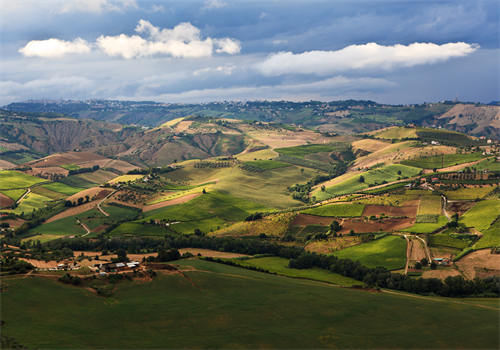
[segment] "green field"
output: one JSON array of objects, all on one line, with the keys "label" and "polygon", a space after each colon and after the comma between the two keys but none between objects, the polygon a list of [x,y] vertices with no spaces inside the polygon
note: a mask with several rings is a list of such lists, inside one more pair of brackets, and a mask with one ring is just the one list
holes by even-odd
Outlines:
[{"label": "green field", "polygon": [[[319,200],[327,199],[334,196],[356,192],[370,187],[376,185],[397,180],[404,177],[412,177],[417,175],[421,169],[409,166],[398,164],[394,164],[374,169],[355,175],[348,179],[331,187],[327,187],[324,191],[319,190],[314,191],[314,195]],[[359,181],[361,176],[364,178],[364,182]]]},{"label": "green field", "polygon": [[67,170],[77,170],[81,168],[78,165],[74,164],[64,164],[66,165],[61,165],[59,166]]},{"label": "green field", "polygon": [[443,212],[442,211],[441,197],[437,195],[424,195],[420,196],[420,203],[418,209],[417,215],[439,215]]},{"label": "green field", "polygon": [[444,193],[446,197],[450,200],[473,200],[477,198],[483,198],[491,192],[497,187],[494,186],[484,186],[486,187],[468,188],[460,188],[455,190],[445,191]]},{"label": "green field", "polygon": [[76,178],[85,181],[92,183],[98,184],[102,184],[107,182],[112,179],[117,177],[118,174],[115,173],[111,171],[102,169],[92,172],[84,173],[76,175]]},{"label": "green field", "polygon": [[461,250],[465,248],[470,245],[472,241],[463,239],[455,238],[444,232],[444,233],[435,234],[428,236],[429,238],[428,242],[430,246],[439,246],[455,248]]},{"label": "green field", "polygon": [[5,195],[15,201],[22,197],[27,190],[25,189],[15,189],[11,190],[2,190],[1,193]]},{"label": "green field", "polygon": [[304,159],[308,155],[316,153],[331,152],[345,148],[345,144],[341,143],[334,143],[332,144],[313,144],[282,148],[275,149],[276,152],[283,155]]},{"label": "green field", "polygon": [[73,348],[141,349],[162,348],[412,348],[416,349],[445,348],[499,348],[498,332],[499,322],[497,309],[488,309],[443,298],[414,297],[406,294],[373,293],[359,290],[341,288],[320,282],[282,277],[204,261],[190,260],[178,262],[196,269],[185,273],[189,280],[178,274],[166,275],[160,274],[151,282],[120,282],[112,298],[99,297],[84,289],[37,277],[22,279],[3,279],[2,304],[2,335],[13,338],[26,347],[39,349],[56,348],[66,349]]},{"label": "green field", "polygon": [[392,127],[374,134],[375,138],[386,139],[394,139],[413,138],[417,138],[416,130],[415,128],[397,127]]},{"label": "green field", "polygon": [[354,279],[330,272],[330,271],[318,268],[302,269],[288,268],[289,260],[281,257],[260,257],[262,258],[242,259],[230,259],[234,262],[242,266],[250,266],[262,268],[271,272],[290,277],[302,278],[326,282],[348,287],[355,285],[363,285],[363,283]]},{"label": "green field", "polygon": [[196,168],[192,165],[188,165],[183,168],[164,175],[165,179],[174,183],[185,182],[192,184],[206,183],[208,181],[218,180],[213,189],[223,191],[233,196],[253,202],[260,203],[266,206],[278,208],[284,208],[303,205],[303,203],[292,198],[287,188],[298,183],[305,183],[315,176],[323,173],[311,169],[292,166],[271,170],[262,173],[245,171],[239,167],[223,168],[214,169],[210,168]]},{"label": "green field", "polygon": [[340,258],[344,258],[358,261],[364,265],[373,268],[381,266],[391,270],[402,268],[406,262],[406,240],[401,236],[388,236],[366,243],[354,246],[335,252],[334,255]]},{"label": "green field", "polygon": [[290,164],[278,161],[272,160],[255,160],[253,161],[248,161],[243,163],[244,170],[245,169],[258,169],[261,171],[263,171],[277,169],[291,166]]},{"label": "green field", "polygon": [[478,203],[473,207],[466,212],[460,219],[461,223],[468,227],[473,227],[481,232],[489,228],[500,212],[500,200],[485,200]]},{"label": "green field", "polygon": [[171,225],[171,229],[181,233],[193,233],[194,229],[198,228],[204,232],[208,232],[235,222],[244,220],[247,216],[256,212],[266,210],[267,208],[256,203],[238,198],[216,191],[212,191],[193,199],[186,203],[158,209],[149,212],[142,222],[149,222],[149,220],[160,219],[173,222],[180,221],[178,224]]},{"label": "green field", "polygon": [[59,181],[61,183],[66,185],[70,187],[81,188],[90,188],[95,186],[99,184],[98,183],[87,180],[80,177],[80,175],[71,175]]},{"label": "green field", "polygon": [[15,209],[8,211],[14,213],[18,215],[23,213],[28,214],[35,210],[45,207],[46,204],[53,199],[31,192],[23,199]]},{"label": "green field", "polygon": [[60,238],[61,238],[61,235],[43,234],[38,234],[40,235],[36,235],[25,238],[21,240],[21,242],[34,241],[40,241],[40,243],[43,243]]},{"label": "green field", "polygon": [[495,247],[500,247],[500,219],[497,218],[495,222],[487,229],[482,232],[483,236],[474,244],[473,249],[479,249]]},{"label": "green field", "polygon": [[47,180],[25,174],[21,172],[10,170],[0,170],[0,190],[5,190],[25,188],[29,187],[35,184],[47,181]]},{"label": "green field", "polygon": [[474,168],[477,170],[500,171],[500,161],[499,161],[494,158],[490,158],[480,162],[472,166]]},{"label": "green field", "polygon": [[58,192],[55,192],[46,188],[42,186],[35,186],[31,188],[32,192],[49,198],[53,200],[63,199],[64,198],[68,196]]},{"label": "green field", "polygon": [[447,216],[441,216],[441,214],[438,218],[437,222],[433,223],[416,223],[412,226],[401,231],[416,233],[431,233],[440,228],[444,226],[448,221],[446,217]]},{"label": "green field", "polygon": [[334,217],[357,217],[362,215],[365,205],[357,203],[343,203],[339,204],[333,204],[316,207],[302,211],[302,213],[307,214],[319,216]]},{"label": "green field", "polygon": [[134,222],[126,222],[121,224],[109,233],[112,236],[130,235],[139,236],[159,236],[163,237],[167,233],[166,229],[160,226],[140,223]]},{"label": "green field", "polygon": [[[112,205],[103,206],[102,209],[110,215],[106,216],[97,209],[94,208],[79,214],[64,218],[32,228],[29,232],[31,234],[54,235],[79,235],[87,233],[82,226],[77,223],[77,218],[88,227],[92,231],[98,232],[103,231],[104,227],[121,221],[132,220],[136,218],[137,214],[136,210]],[[95,229],[101,227],[100,231]]]},{"label": "green field", "polygon": [[70,196],[83,190],[85,188],[76,187],[67,185],[67,184],[59,182],[55,182],[40,186],[47,189],[48,189],[52,191],[61,193],[65,195]]},{"label": "green field", "polygon": [[[58,235],[62,236],[71,235],[82,235],[86,233],[82,226],[79,225],[76,221],[76,216],[72,216],[64,218],[49,223],[45,223],[30,230],[28,234],[45,235]],[[83,216],[88,212],[77,215],[79,216]]]},{"label": "green field", "polygon": [[441,168],[470,162],[478,160],[485,157],[480,153],[471,153],[469,154],[451,154],[437,155],[428,157],[424,157],[410,160],[406,160],[402,162],[402,164],[428,169]]},{"label": "green field", "polygon": [[443,129],[421,128],[417,128],[417,135],[421,140],[429,143],[433,141],[437,141],[443,144],[447,145],[462,146],[473,145],[477,145],[477,143],[465,134],[458,132]]}]

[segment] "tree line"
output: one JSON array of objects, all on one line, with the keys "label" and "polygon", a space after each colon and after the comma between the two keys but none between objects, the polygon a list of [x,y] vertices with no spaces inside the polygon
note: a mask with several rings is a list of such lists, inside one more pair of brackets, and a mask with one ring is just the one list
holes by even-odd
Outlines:
[{"label": "tree line", "polygon": [[42,244],[43,248],[49,250],[69,249],[74,250],[115,251],[123,249],[131,253],[139,253],[145,251],[155,251],[186,248],[199,248],[251,255],[264,254],[282,257],[290,260],[289,264],[291,268],[305,269],[313,267],[317,267],[361,281],[371,287],[385,288],[420,294],[431,294],[449,297],[477,296],[498,297],[500,293],[500,277],[491,277],[483,279],[465,280],[462,276],[448,277],[443,281],[436,278],[414,278],[397,273],[393,273],[382,267],[372,268],[367,267],[356,261],[308,252],[303,247],[284,246],[274,242],[250,238],[217,237],[190,235],[167,234],[164,238],[152,238],[142,237],[126,238],[122,237],[110,238],[101,238],[89,240],[84,238],[62,239],[47,242]]}]

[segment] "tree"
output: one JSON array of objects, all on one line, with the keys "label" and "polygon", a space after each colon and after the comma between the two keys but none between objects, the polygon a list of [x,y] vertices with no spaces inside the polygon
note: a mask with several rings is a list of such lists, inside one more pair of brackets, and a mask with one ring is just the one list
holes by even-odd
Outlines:
[{"label": "tree", "polygon": [[422,258],[420,262],[422,265],[422,266],[426,266],[428,265],[428,261],[427,258]]},{"label": "tree", "polygon": [[416,262],[415,265],[415,269],[419,270],[422,269],[422,264],[420,262]]},{"label": "tree", "polygon": [[197,227],[194,231],[194,234],[197,236],[203,236],[206,234],[203,232],[198,228]]},{"label": "tree", "polygon": [[126,250],[122,248],[119,248],[117,251],[117,261],[120,262],[125,262],[129,261]]},{"label": "tree", "polygon": [[321,187],[321,191],[324,192],[325,192],[326,188],[325,185],[322,185]]},{"label": "tree", "polygon": [[433,271],[434,270],[437,268],[437,264],[433,261],[432,263],[431,261],[430,267]]},{"label": "tree", "polygon": [[365,181],[365,178],[362,174],[359,178],[359,182],[362,183],[366,182]]},{"label": "tree", "polygon": [[161,249],[158,253],[157,261],[160,262],[165,262],[170,261],[177,260],[180,258],[180,254],[178,250],[176,249],[168,249],[170,250]]},{"label": "tree", "polygon": [[333,232],[337,232],[341,230],[342,226],[335,220],[333,220],[330,225],[330,231]]},{"label": "tree", "polygon": [[203,188],[202,193],[205,194],[207,193],[205,188]]}]

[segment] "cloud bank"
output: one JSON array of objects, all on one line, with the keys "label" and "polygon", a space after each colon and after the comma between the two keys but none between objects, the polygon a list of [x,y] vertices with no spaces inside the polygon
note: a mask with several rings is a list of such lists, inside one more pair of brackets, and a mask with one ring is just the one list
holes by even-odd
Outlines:
[{"label": "cloud bank", "polygon": [[46,40],[35,40],[31,41],[25,46],[18,51],[28,57],[55,58],[61,57],[70,54],[84,54],[90,52],[91,48],[87,41],[80,38],[78,38],[72,41],[66,41],[53,38]]},{"label": "cloud bank", "polygon": [[343,71],[365,69],[378,69],[389,70],[401,67],[410,67],[418,65],[442,62],[451,58],[465,56],[475,51],[480,46],[461,42],[438,45],[433,43],[416,43],[405,45],[382,46],[376,43],[369,43],[362,45],[351,45],[337,51],[310,51],[298,54],[290,52],[281,52],[272,54],[265,60],[257,65],[257,69],[263,74],[269,76],[275,76],[287,74],[306,74],[325,75]]},{"label": "cloud bank", "polygon": [[[96,45],[100,50],[109,56],[117,56],[126,59],[163,55],[180,58],[194,58],[211,57],[213,53],[234,55],[239,53],[241,49],[240,41],[230,38],[215,38],[207,37],[203,39],[200,30],[188,22],[181,23],[171,29],[162,29],[153,25],[148,21],[141,19],[135,29],[137,33],[146,36],[121,34],[116,36],[101,36],[97,38]],[[75,53],[90,53],[91,47],[85,40],[78,38],[71,42],[52,38],[45,40],[32,40],[24,47],[18,50],[25,56],[32,57],[53,58]]]}]

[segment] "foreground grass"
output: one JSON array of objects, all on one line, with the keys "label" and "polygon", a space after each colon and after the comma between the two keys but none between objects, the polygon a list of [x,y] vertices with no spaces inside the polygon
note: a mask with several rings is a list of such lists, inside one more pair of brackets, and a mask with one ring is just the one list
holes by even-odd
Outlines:
[{"label": "foreground grass", "polygon": [[334,253],[334,255],[340,258],[345,258],[360,262],[364,265],[372,268],[379,267],[384,267],[390,270],[398,269],[404,267],[406,260],[406,240],[401,236],[388,236],[366,243],[347,248]]},{"label": "foreground grass", "polygon": [[350,287],[354,285],[363,285],[363,283],[354,279],[347,277],[318,268],[304,269],[288,268],[289,260],[281,257],[261,257],[263,258],[243,259],[244,260],[236,259],[229,259],[242,266],[250,266],[262,268],[274,273],[290,277],[303,278],[325,282],[332,283],[337,285]]},{"label": "foreground grass", "polygon": [[[286,278],[203,261],[179,261],[201,271],[185,271],[190,280],[178,275],[160,275],[150,283],[123,282],[118,285],[114,296],[107,298],[99,297],[82,288],[65,285],[49,279],[33,278],[5,280],[1,300],[3,325],[2,334],[13,338],[28,348],[128,348],[401,348],[498,348],[498,311],[436,298],[434,300],[400,294],[376,293],[340,288],[313,281]],[[482,327],[470,327],[479,323]]]}]

